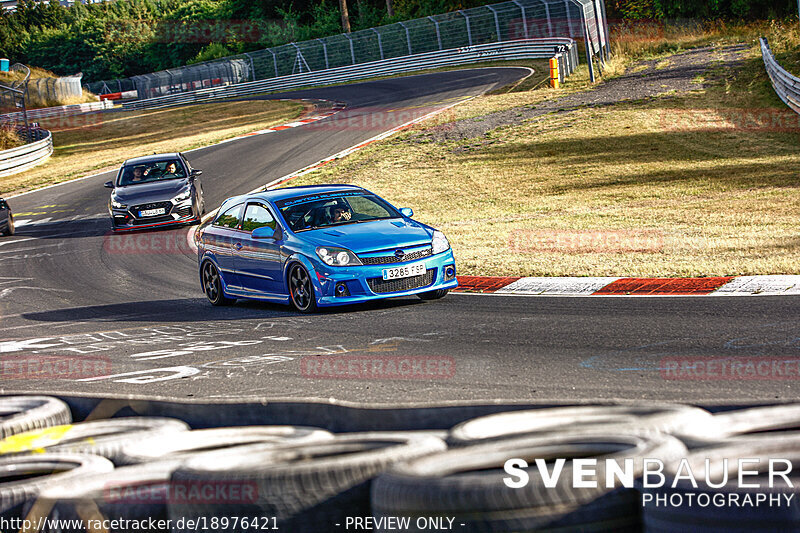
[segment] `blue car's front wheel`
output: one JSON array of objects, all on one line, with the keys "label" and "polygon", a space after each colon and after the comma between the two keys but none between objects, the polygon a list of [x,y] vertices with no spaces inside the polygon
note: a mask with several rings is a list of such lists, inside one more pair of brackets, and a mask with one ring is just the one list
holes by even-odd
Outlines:
[{"label": "blue car's front wheel", "polygon": [[210,261],[206,261],[203,265],[202,274],[202,278],[203,288],[206,295],[211,304],[215,306],[228,305],[232,304],[235,300],[228,298],[224,295],[222,282],[220,273],[214,264]]},{"label": "blue car's front wheel", "polygon": [[316,311],[317,306],[313,284],[306,268],[302,265],[298,263],[291,266],[288,278],[290,295],[293,306],[299,311],[303,313],[310,313]]}]

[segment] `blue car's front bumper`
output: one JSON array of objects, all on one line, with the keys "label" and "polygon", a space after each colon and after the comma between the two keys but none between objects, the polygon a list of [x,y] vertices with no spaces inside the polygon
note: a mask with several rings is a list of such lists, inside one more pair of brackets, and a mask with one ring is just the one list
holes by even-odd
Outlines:
[{"label": "blue car's front bumper", "polygon": [[[398,264],[364,265],[349,267],[331,267],[318,261],[313,262],[314,270],[311,274],[317,293],[317,305],[322,306],[344,305],[379,299],[416,294],[443,289],[451,289],[457,287],[458,283],[456,277],[455,260],[451,249],[421,260]],[[412,278],[402,278],[388,282],[383,281],[383,270],[400,266],[405,266],[425,262],[426,274]]]}]

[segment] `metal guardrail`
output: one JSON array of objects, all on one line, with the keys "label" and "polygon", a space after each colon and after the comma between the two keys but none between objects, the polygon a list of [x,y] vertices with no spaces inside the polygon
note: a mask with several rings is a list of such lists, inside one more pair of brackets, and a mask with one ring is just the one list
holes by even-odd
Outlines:
[{"label": "metal guardrail", "polygon": [[[28,119],[34,120],[38,120],[55,117],[70,116],[84,113],[110,109],[114,107],[113,101],[102,101],[53,107],[28,110],[27,115]],[[21,112],[17,112],[0,115],[0,123],[6,122],[10,122],[14,123],[23,118]]]},{"label": "metal guardrail", "polygon": [[468,64],[484,61],[542,59],[559,58],[563,77],[570,75],[578,65],[578,50],[574,40],[567,38],[530,39],[465,47],[419,54],[324,70],[314,71],[222,87],[203,89],[191,92],[123,103],[123,109],[130,110],[160,108],[297,88],[311,86],[319,86],[435,68]]},{"label": "metal guardrail", "polygon": [[[139,99],[152,98],[207,88],[369,63],[376,61],[464,47],[529,39],[571,38],[584,44],[587,63],[592,67],[596,57],[602,62],[608,57],[608,25],[604,0],[511,0],[371,28],[268,48],[120,80],[89,83],[87,87],[96,94],[137,91]],[[151,27],[129,21],[106,28],[106,34],[121,42],[132,39],[159,39],[175,31],[191,31],[191,21],[184,26],[169,25],[160,31],[158,25]],[[293,33],[267,21],[262,29],[250,28],[288,41],[293,39]],[[590,69],[591,81],[595,82],[594,67]]]},{"label": "metal guardrail", "polygon": [[763,60],[765,65],[766,71],[771,80],[774,90],[784,103],[797,113],[800,114],[800,78],[793,75],[788,72],[778,64],[770,48],[766,38],[761,38],[760,42],[761,46]]},{"label": "metal guardrail", "polygon": [[8,176],[22,172],[31,168],[45,161],[53,152],[53,145],[51,131],[40,129],[32,129],[31,133],[36,139],[35,141],[16,148],[0,151],[0,177]]}]

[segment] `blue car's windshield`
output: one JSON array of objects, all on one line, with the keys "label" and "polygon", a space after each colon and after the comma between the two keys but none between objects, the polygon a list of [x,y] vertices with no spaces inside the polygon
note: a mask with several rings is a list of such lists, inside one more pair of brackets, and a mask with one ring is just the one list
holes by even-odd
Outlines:
[{"label": "blue car's windshield", "polygon": [[173,160],[165,160],[156,162],[127,165],[121,169],[118,180],[118,186],[126,186],[165,180],[185,178],[186,174],[183,166],[179,160],[175,159]]},{"label": "blue car's windshield", "polygon": [[283,200],[276,202],[280,212],[289,228],[293,231],[301,231],[311,229],[376,220],[403,217],[400,213],[390,205],[375,195],[360,193],[334,193],[332,194],[323,194]]}]

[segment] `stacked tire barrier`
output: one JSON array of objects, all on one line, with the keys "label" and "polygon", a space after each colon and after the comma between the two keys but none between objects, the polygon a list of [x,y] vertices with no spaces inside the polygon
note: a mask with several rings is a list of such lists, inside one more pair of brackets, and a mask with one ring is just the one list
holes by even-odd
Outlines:
[{"label": "stacked tire barrier", "polygon": [[[36,526],[25,531],[84,532],[99,530],[90,521],[105,521],[108,532],[139,530],[129,522],[150,523],[149,532],[277,530],[308,533],[359,529],[375,531],[425,531],[444,529],[471,532],[574,531],[703,531],[791,531],[800,528],[797,476],[784,468],[800,455],[800,404],[730,410],[715,414],[696,407],[675,404],[571,406],[501,412],[461,422],[445,432],[420,430],[336,433],[313,427],[272,425],[192,429],[183,421],[166,417],[133,416],[72,423],[70,410],[58,399],[34,396],[0,398],[0,520],[26,519]],[[786,500],[782,508],[685,504],[685,494],[738,501],[764,493]],[[699,470],[710,460],[714,489],[699,488],[680,470],[685,463]],[[770,477],[778,469],[777,482],[759,490],[734,482],[741,471],[752,480]],[[508,461],[526,461],[527,484],[511,485]],[[651,461],[662,461],[664,483],[654,488],[646,483]],[[586,461],[597,461],[592,474],[604,483],[584,484]],[[676,495],[682,500],[669,506],[642,505],[656,497],[668,501]],[[736,458],[760,459],[760,464],[743,466]],[[625,472],[614,472],[610,462],[626,465]],[[768,461],[782,461],[779,468]]]},{"label": "stacked tire barrier", "polygon": [[574,40],[567,38],[548,38],[544,39],[527,39],[457,48],[394,58],[322,70],[301,73],[220,87],[196,90],[191,92],[126,102],[121,105],[126,110],[150,109],[205,102],[267,92],[287,90],[311,86],[319,86],[435,68],[469,64],[485,61],[525,60],[559,58],[561,81],[573,73],[578,63],[578,49]]},{"label": "stacked tire barrier", "polygon": [[8,176],[22,172],[40,164],[47,160],[53,152],[53,144],[51,132],[43,129],[36,129],[32,128],[30,132],[34,140],[22,146],[2,151],[0,151],[0,177]]},{"label": "stacked tire barrier", "polygon": [[782,101],[794,111],[800,115],[800,78],[791,74],[779,65],[774,56],[770,48],[766,38],[761,38],[760,42],[763,60],[765,65],[766,71],[772,83],[773,88]]}]

